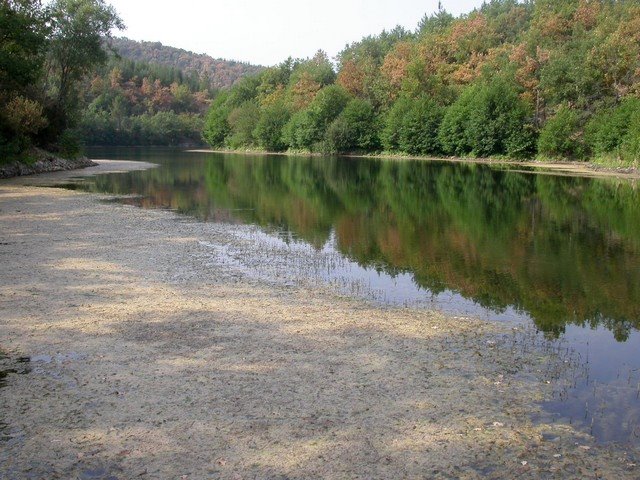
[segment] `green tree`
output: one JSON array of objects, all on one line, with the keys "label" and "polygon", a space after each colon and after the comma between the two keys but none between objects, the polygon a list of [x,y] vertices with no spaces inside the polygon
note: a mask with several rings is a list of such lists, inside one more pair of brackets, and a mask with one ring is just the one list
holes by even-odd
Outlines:
[{"label": "green tree", "polygon": [[630,126],[622,142],[621,159],[637,168],[640,164],[640,112],[636,111],[631,118]]},{"label": "green tree", "polygon": [[350,97],[346,90],[340,86],[336,85],[331,85],[320,90],[308,108],[310,123],[310,130],[308,136],[311,143],[308,147],[313,149],[315,144],[322,141],[329,126],[338,116],[349,102]]},{"label": "green tree", "polygon": [[[323,132],[328,126],[341,112],[350,100],[350,96],[345,89],[337,85],[331,85],[320,90],[308,109],[318,130]],[[319,132],[318,139],[322,136]]]},{"label": "green tree", "polygon": [[573,38],[558,48],[553,50],[548,62],[541,70],[541,76],[540,85],[543,93],[549,102],[554,105],[565,102],[586,109],[594,102],[604,97],[609,93],[606,89],[604,73],[591,60],[591,52],[598,47],[597,40],[591,36],[580,35]]},{"label": "green tree", "polygon": [[293,115],[284,130],[284,141],[296,149],[318,150],[323,148],[320,143],[325,139],[325,135],[329,126],[339,115],[350,100],[350,96],[343,87],[336,85],[331,85],[320,90],[307,109]]},{"label": "green tree", "polygon": [[104,39],[110,37],[112,28],[124,28],[124,25],[113,8],[101,0],[56,0],[51,6],[51,31],[49,51],[49,62],[53,77],[54,108],[51,126],[53,135],[58,135],[71,125],[77,97],[75,90],[79,81],[97,65],[105,62],[108,58],[104,46]]},{"label": "green tree", "polygon": [[400,150],[400,139],[403,122],[413,103],[412,99],[403,96],[396,101],[388,111],[384,117],[383,125],[384,125],[380,135],[382,144],[385,150],[390,151],[396,151]]},{"label": "green tree", "polygon": [[290,57],[284,62],[280,63],[278,66],[265,69],[260,75],[260,83],[257,88],[258,96],[261,104],[267,104],[272,97],[282,90],[288,85],[291,74],[293,61]]},{"label": "green tree", "polygon": [[34,84],[42,74],[42,67],[46,45],[46,18],[39,0],[5,0],[0,3],[0,91],[5,95],[15,91],[24,91],[25,87]]},{"label": "green tree", "polygon": [[444,153],[450,155],[463,156],[469,154],[472,150],[471,142],[468,138],[468,131],[470,127],[470,122],[473,106],[478,87],[474,87],[466,88],[456,102],[448,108],[445,114],[438,133],[438,136]]},{"label": "green tree", "polygon": [[245,77],[240,80],[232,87],[226,100],[228,108],[235,108],[240,106],[247,101],[254,100],[258,95],[258,88],[260,85],[260,75],[255,75],[253,76]]},{"label": "green tree", "polygon": [[308,110],[305,110],[294,113],[283,129],[283,141],[291,148],[298,150],[311,149],[316,141],[316,130],[314,121]]},{"label": "green tree", "polygon": [[[640,96],[640,12],[637,2],[611,2],[580,0],[550,1],[488,0],[471,13],[455,17],[441,8],[434,14],[423,17],[415,33],[400,27],[364,38],[345,47],[338,57],[338,73],[322,51],[311,59],[289,60],[256,76],[242,80],[231,89],[226,114],[219,113],[217,123],[223,127],[231,111],[250,100],[256,100],[260,109],[259,143],[279,148],[277,126],[285,119],[269,107],[282,102],[292,113],[282,130],[284,143],[293,149],[321,149],[325,140],[340,150],[355,148],[349,116],[339,116],[352,97],[368,101],[375,112],[376,124],[383,127],[377,136],[386,150],[432,155],[532,157],[539,147],[554,156],[579,158],[587,152],[581,137],[584,121],[593,117],[585,136],[593,150],[610,156],[614,145],[619,157],[634,158],[635,146],[630,116],[602,109]],[[552,118],[556,112],[577,123],[571,127]],[[538,143],[540,127],[545,126],[545,137]]]},{"label": "green tree", "polygon": [[435,155],[440,154],[442,150],[438,136],[438,131],[444,115],[444,110],[433,100],[427,97],[424,97],[412,102],[411,108],[407,111],[402,121],[399,139],[399,146],[402,151],[415,155]]},{"label": "green tree", "polygon": [[261,147],[269,151],[281,151],[286,150],[287,144],[283,139],[283,129],[289,120],[291,115],[289,110],[282,104],[275,104],[265,108],[261,111],[260,118],[255,128],[254,135]]},{"label": "green tree", "polygon": [[230,112],[228,118],[228,123],[232,134],[225,139],[228,146],[235,149],[238,148],[253,146],[255,142],[254,134],[260,114],[258,106],[255,100],[248,100]]},{"label": "green tree", "polygon": [[226,105],[228,93],[220,93],[216,98],[212,104],[206,118],[202,135],[204,139],[211,147],[218,148],[224,146],[226,137],[231,133],[231,129],[227,119],[230,111]]},{"label": "green tree", "polygon": [[470,124],[470,135],[474,153],[480,156],[489,155],[505,155],[518,158],[530,155],[535,151],[535,135],[533,125],[533,113],[528,105],[519,98],[518,92],[513,83],[500,79],[494,79],[481,90],[481,94],[476,100],[474,112]]},{"label": "green tree", "polygon": [[49,122],[45,119],[41,100],[36,94],[35,83],[41,78],[46,42],[45,15],[39,1],[29,0],[7,0],[0,2],[0,161],[10,159],[20,154],[31,145],[33,137]]},{"label": "green tree", "polygon": [[563,105],[558,110],[554,116],[548,120],[541,130],[538,142],[538,151],[541,156],[551,158],[578,159],[582,158],[584,154],[584,147],[581,136],[581,125],[579,113],[575,110]]},{"label": "green tree", "polygon": [[594,153],[599,156],[605,156],[610,155],[620,158],[622,154],[621,150],[629,131],[631,130],[634,124],[634,120],[640,112],[640,99],[634,98],[627,98],[614,108],[602,109],[597,112],[588,123],[585,129],[586,142]]},{"label": "green tree", "polygon": [[378,124],[375,112],[371,104],[367,101],[359,99],[352,99],[329,127],[326,134],[327,148],[330,152],[345,153],[356,151],[372,151],[377,150],[380,146],[378,131]]},{"label": "green tree", "polygon": [[151,145],[177,145],[181,143],[193,143],[199,140],[197,133],[203,128],[200,119],[192,115],[186,114],[178,114],[172,111],[166,112],[159,112],[154,115],[145,114],[139,117],[133,117],[133,121],[140,126],[133,126],[130,130],[133,135],[136,130],[140,130],[138,142]]},{"label": "green tree", "polygon": [[453,23],[454,19],[453,15],[449,13],[444,9],[442,7],[441,3],[439,3],[437,12],[430,15],[425,14],[418,24],[417,31],[419,35],[424,35],[437,34],[442,32],[448,28]]},{"label": "green tree", "polygon": [[532,153],[535,148],[535,137],[528,107],[519,97],[514,87],[508,81],[496,79],[486,83],[479,83],[467,88],[460,97],[448,110],[443,120],[439,135],[445,153],[457,155],[468,155],[485,157],[495,155],[507,155],[515,157],[522,157]]},{"label": "green tree", "polygon": [[307,76],[322,87],[333,84],[336,78],[336,74],[330,61],[326,53],[319,49],[314,56],[309,59],[296,61],[292,68],[289,81],[290,85],[294,85],[300,81],[303,77]]}]

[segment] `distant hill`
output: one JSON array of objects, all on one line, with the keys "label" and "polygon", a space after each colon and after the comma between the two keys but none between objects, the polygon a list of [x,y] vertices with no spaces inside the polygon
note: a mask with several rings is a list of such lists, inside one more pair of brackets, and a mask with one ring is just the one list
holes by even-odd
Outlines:
[{"label": "distant hill", "polygon": [[113,39],[112,45],[122,57],[139,62],[155,63],[180,69],[186,73],[193,72],[210,80],[210,85],[215,88],[223,88],[232,86],[237,80],[245,76],[257,73],[263,69],[263,67],[235,61],[222,59],[217,59],[205,54],[198,54],[182,49],[166,46],[159,42],[137,41],[122,37]]}]

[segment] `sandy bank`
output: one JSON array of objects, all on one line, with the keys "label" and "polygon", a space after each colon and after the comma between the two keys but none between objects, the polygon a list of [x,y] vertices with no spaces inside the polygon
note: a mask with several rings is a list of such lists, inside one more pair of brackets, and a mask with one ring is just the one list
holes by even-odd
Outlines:
[{"label": "sandy bank", "polygon": [[76,169],[72,169],[60,170],[39,175],[19,176],[0,180],[0,186],[43,186],[66,183],[74,179],[106,173],[117,173],[131,171],[148,169],[157,167],[157,165],[146,162],[119,160],[96,159],[91,161],[91,165]]},{"label": "sandy bank", "polygon": [[[533,343],[531,333],[471,318],[451,318],[429,310],[383,309],[324,291],[257,280],[215,260],[203,243],[225,245],[240,241],[226,225],[198,223],[172,213],[101,202],[102,196],[4,182],[0,182],[0,346],[7,355],[0,362],[8,374],[0,391],[0,478],[44,478],[187,478],[272,479],[299,478],[575,478],[638,478],[635,451],[593,445],[588,436],[562,424],[532,424],[529,414],[539,412],[535,402],[549,389],[545,369],[553,359]],[[115,166],[100,162],[104,172]]]}]

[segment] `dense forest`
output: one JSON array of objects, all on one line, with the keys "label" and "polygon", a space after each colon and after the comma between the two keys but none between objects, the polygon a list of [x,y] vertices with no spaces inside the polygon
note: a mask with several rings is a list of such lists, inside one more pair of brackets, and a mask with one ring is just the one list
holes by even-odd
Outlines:
[{"label": "dense forest", "polygon": [[198,54],[182,49],[166,46],[159,42],[136,41],[125,38],[113,38],[110,44],[120,57],[138,62],[147,62],[181,70],[184,74],[197,77],[210,88],[219,89],[230,87],[239,79],[245,76],[259,73],[263,67],[237,61],[215,58],[205,54]]},{"label": "dense forest", "polygon": [[442,9],[423,18],[414,32],[398,27],[349,45],[337,56],[337,73],[331,60],[321,51],[309,60],[289,60],[242,80],[216,97],[206,120],[204,137],[214,147],[342,153],[353,152],[383,152],[416,155],[567,159],[593,159],[610,164],[637,165],[640,158],[640,5],[636,2],[608,0],[490,0],[471,13],[456,18]]},{"label": "dense forest", "polygon": [[202,133],[205,113],[219,89],[231,87],[240,77],[258,73],[263,68],[243,63],[224,60],[165,46],[157,42],[138,42],[123,38],[109,39],[109,46],[115,54],[111,56],[107,64],[100,67],[83,84],[81,91],[86,108],[79,124],[79,135],[87,145],[189,145],[202,144]]},{"label": "dense forest", "polygon": [[217,91],[207,80],[196,73],[186,74],[180,69],[152,63],[140,62],[113,56],[109,61],[83,82],[81,90],[82,102],[86,106],[78,124],[79,135],[87,145],[159,145],[202,144],[201,135],[204,115]]},{"label": "dense forest", "polygon": [[197,144],[204,138],[214,148],[333,153],[379,153],[438,156],[562,159],[591,159],[611,165],[638,165],[640,158],[640,6],[635,2],[608,0],[491,0],[472,12],[456,18],[443,9],[422,18],[414,32],[397,27],[346,46],[333,62],[322,50],[309,59],[287,59],[279,65],[264,69],[241,63],[223,61],[154,43],[111,38],[110,32],[123,23],[103,0],[57,0],[44,6],[39,0],[4,0],[0,4],[0,156],[5,159],[18,157],[35,145],[70,155],[78,151],[80,143],[108,145]]}]

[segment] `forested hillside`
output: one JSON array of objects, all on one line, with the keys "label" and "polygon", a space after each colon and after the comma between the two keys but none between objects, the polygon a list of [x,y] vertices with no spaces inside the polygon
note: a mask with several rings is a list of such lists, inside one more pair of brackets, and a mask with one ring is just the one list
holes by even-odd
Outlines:
[{"label": "forested hillside", "polygon": [[83,99],[87,106],[79,125],[81,138],[89,145],[161,145],[202,144],[203,117],[218,90],[230,87],[241,77],[261,72],[262,67],[212,57],[162,45],[158,42],[139,42],[123,38],[110,39],[110,48],[117,53],[84,84]]},{"label": "forested hillside", "polygon": [[311,59],[285,62],[239,82],[229,91],[217,96],[209,112],[204,135],[213,147],[334,152],[386,152],[418,155],[491,157],[589,159],[636,166],[640,158],[640,5],[636,2],[608,0],[543,0],[519,2],[515,0],[492,0],[470,13],[456,18],[442,9],[423,18],[414,32],[398,27],[347,46],[337,57],[337,73],[328,57],[321,52]]},{"label": "forested hillside", "polygon": [[138,42],[122,38],[110,39],[110,48],[118,54],[110,58],[108,63],[100,68],[85,82],[83,90],[83,102],[87,106],[81,119],[79,127],[81,137],[87,145],[192,145],[202,143],[203,118],[211,101],[220,89],[229,87],[241,77],[259,72],[262,67],[219,59],[165,46],[157,42]]},{"label": "forested hillside", "polygon": [[198,54],[185,50],[163,45],[159,42],[140,42],[124,38],[114,38],[111,42],[112,47],[122,58],[140,62],[152,63],[181,70],[188,75],[195,75],[204,83],[213,88],[219,89],[232,86],[237,80],[247,75],[256,74],[264,68],[246,63],[222,59],[217,59],[205,54]]},{"label": "forested hillside", "polygon": [[87,145],[161,145],[200,144],[204,115],[217,91],[194,72],[186,75],[178,68],[112,57],[108,62],[85,80],[82,90],[82,103],[86,106],[80,119],[78,128],[80,136]]}]

